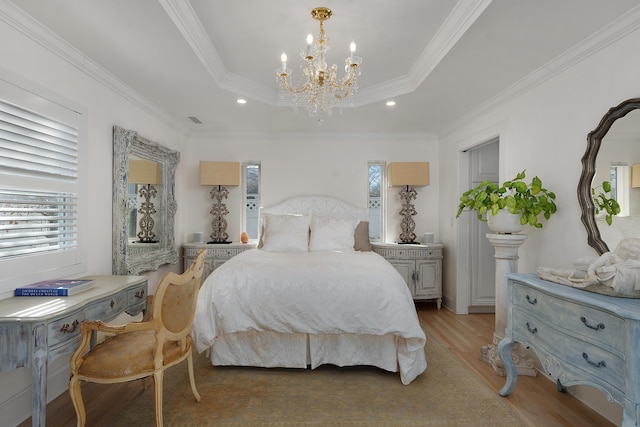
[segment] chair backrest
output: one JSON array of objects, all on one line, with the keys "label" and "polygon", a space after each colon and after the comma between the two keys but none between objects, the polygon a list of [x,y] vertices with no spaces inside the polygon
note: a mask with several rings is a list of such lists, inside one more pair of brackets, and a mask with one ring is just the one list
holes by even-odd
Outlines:
[{"label": "chair backrest", "polygon": [[164,338],[172,340],[179,340],[184,338],[191,332],[192,324],[194,318],[198,292],[202,281],[202,276],[206,254],[206,248],[202,248],[197,254],[191,266],[181,275],[171,272],[164,275],[159,284],[153,300],[153,320],[160,322]]}]

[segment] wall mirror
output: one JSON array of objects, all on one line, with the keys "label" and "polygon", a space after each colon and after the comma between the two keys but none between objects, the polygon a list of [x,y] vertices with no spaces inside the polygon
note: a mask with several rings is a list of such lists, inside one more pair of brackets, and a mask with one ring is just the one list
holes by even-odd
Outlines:
[{"label": "wall mirror", "polygon": [[166,148],[154,142],[140,136],[134,131],[114,126],[113,131],[113,251],[112,272],[117,275],[137,274],[147,271],[157,270],[160,265],[178,262],[178,253],[175,247],[174,220],[177,207],[174,194],[175,182],[175,173],[180,157],[180,153]]},{"label": "wall mirror", "polygon": [[[581,209],[581,219],[587,231],[588,237],[588,244],[600,254],[615,249],[616,241],[608,241],[602,235],[610,234],[606,222],[600,221],[595,217],[595,207],[591,193],[591,188],[599,186],[605,179],[617,185],[620,197],[624,198],[625,208],[622,213],[630,218],[640,217],[640,208],[636,207],[640,201],[640,188],[633,188],[632,179],[633,165],[640,165],[640,106],[640,98],[629,99],[610,109],[604,116],[596,128],[588,134],[586,151],[582,159],[582,171],[578,185],[578,199]],[[622,218],[614,218],[614,226],[617,220]]]}]

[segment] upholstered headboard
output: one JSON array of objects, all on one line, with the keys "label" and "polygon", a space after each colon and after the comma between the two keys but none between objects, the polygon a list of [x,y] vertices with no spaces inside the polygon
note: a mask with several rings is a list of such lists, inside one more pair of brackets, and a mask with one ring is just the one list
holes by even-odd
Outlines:
[{"label": "upholstered headboard", "polygon": [[313,215],[346,219],[357,219],[361,221],[368,221],[368,209],[364,208],[359,208],[340,199],[329,196],[297,196],[285,200],[275,205],[268,207],[260,208],[260,214],[264,213],[281,215],[286,214]]}]

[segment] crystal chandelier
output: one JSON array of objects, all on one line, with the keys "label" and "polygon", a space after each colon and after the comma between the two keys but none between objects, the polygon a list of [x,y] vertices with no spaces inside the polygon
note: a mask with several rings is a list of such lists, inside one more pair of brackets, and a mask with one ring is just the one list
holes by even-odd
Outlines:
[{"label": "crystal chandelier", "polygon": [[[340,79],[337,75],[337,67],[334,63],[329,69],[326,60],[326,54],[329,49],[329,39],[325,36],[323,22],[332,16],[332,11],[325,7],[317,7],[311,11],[311,16],[320,22],[320,34],[314,39],[310,33],[307,37],[307,48],[300,53],[302,70],[304,75],[298,87],[294,87],[291,82],[291,69],[287,68],[287,56],[283,53],[281,57],[282,65],[276,72],[280,86],[291,95],[294,109],[304,105],[311,117],[331,116],[333,107],[343,105],[347,99],[352,99],[358,88],[357,78],[360,74],[359,67],[363,59],[355,55],[356,45],[352,42],[350,46],[350,55],[345,61],[345,75]],[[283,96],[287,93],[283,92]]]}]

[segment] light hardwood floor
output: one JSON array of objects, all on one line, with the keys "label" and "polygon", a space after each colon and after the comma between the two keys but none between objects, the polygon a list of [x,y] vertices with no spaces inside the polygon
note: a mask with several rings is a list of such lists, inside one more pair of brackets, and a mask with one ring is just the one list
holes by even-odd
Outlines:
[{"label": "light hardwood floor", "polygon": [[[487,386],[496,392],[503,386],[505,378],[496,375],[490,367],[480,360],[480,348],[492,341],[495,319],[493,314],[480,314],[456,315],[445,309],[437,310],[434,303],[418,303],[417,308],[422,324],[455,355],[461,359]],[[558,392],[553,382],[542,376],[533,377],[519,376],[515,391],[504,400],[527,426],[536,427],[543,426],[547,427],[578,426],[582,427],[595,426],[603,427],[615,426],[568,394]],[[100,419],[96,426],[108,426],[115,416],[143,390],[140,381],[127,384],[104,385],[96,384],[83,384],[83,395],[92,420]],[[61,427],[74,426],[76,421],[75,414],[67,393],[64,393],[48,405],[46,425],[50,427]],[[32,424],[29,418],[19,427],[27,427]]]}]

